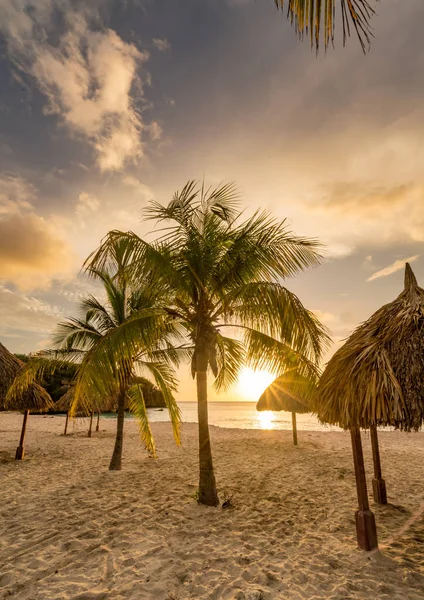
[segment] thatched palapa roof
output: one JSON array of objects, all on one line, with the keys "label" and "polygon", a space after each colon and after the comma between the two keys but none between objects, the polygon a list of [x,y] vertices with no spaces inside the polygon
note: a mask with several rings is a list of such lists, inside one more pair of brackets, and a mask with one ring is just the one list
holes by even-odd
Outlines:
[{"label": "thatched palapa roof", "polygon": [[314,387],[312,383],[305,378],[294,374],[286,374],[275,379],[266,389],[257,403],[256,408],[259,411],[281,411],[294,412],[299,414],[311,412],[312,410],[308,405],[308,403]]},{"label": "thatched palapa roof", "polygon": [[421,429],[424,417],[424,290],[419,287],[410,265],[406,263],[404,291],[392,302],[382,307],[354,331],[342,348],[338,350],[329,362],[320,380],[316,401],[316,411],[321,421],[339,425],[345,429],[353,427],[367,428],[371,425],[390,425],[405,431]]},{"label": "thatched palapa roof", "polygon": [[[58,401],[54,403],[53,410],[57,412],[68,411],[70,408],[73,401],[74,395],[74,387],[72,384],[67,391]],[[91,410],[102,412],[111,412],[116,410],[117,406],[116,399],[106,399],[99,405],[93,405]],[[86,406],[89,404],[82,402],[78,404],[75,410],[76,414],[89,414],[90,410]]]},{"label": "thatched palapa roof", "polygon": [[31,384],[26,392],[17,396],[13,401],[6,401],[6,395],[16,376],[25,366],[23,362],[7,350],[4,345],[0,343],[0,410],[44,410],[52,407],[53,403],[51,398],[44,388],[35,383]]}]

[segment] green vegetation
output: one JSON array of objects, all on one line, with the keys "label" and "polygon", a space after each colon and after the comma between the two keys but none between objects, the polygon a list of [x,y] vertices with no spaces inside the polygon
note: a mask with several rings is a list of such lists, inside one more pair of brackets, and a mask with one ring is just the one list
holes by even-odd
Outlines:
[{"label": "green vegetation", "polygon": [[[255,369],[266,368],[280,374],[290,369],[314,380],[318,376],[317,365],[328,338],[326,332],[313,313],[305,309],[298,298],[279,282],[309,267],[318,265],[321,259],[318,241],[294,236],[283,222],[278,222],[265,212],[259,212],[244,220],[238,208],[238,198],[233,185],[224,185],[208,190],[189,181],[181,192],[177,192],[167,207],[152,200],[144,212],[144,217],[166,224],[158,240],[150,243],[130,232],[111,231],[100,248],[88,259],[87,268],[93,273],[108,271],[114,268],[116,261],[115,254],[117,245],[127,259],[127,272],[134,283],[146,281],[146,277],[163,292],[156,297],[156,307],[183,342],[173,347],[176,353],[189,362],[192,376],[196,379],[199,429],[199,503],[215,506],[219,503],[214,473],[208,422],[207,389],[208,371],[212,372],[217,390],[226,389],[237,381],[241,369],[245,364]],[[131,344],[122,345],[121,361],[129,361],[133,353]],[[131,331],[131,339],[137,339],[136,323],[129,322],[127,331]]]},{"label": "green vegetation", "polygon": [[[129,276],[125,245],[117,240],[110,248],[111,258],[107,270],[90,269],[90,274],[102,282],[106,298],[103,302],[90,295],[81,302],[80,309],[81,316],[70,318],[58,325],[54,338],[54,350],[45,351],[27,361],[27,367],[16,380],[11,393],[18,393],[36,378],[42,381],[56,373],[72,362],[76,371],[73,399],[69,412],[71,417],[81,405],[87,410],[101,410],[116,402],[118,411],[115,446],[110,465],[111,470],[121,470],[125,409],[127,405],[138,419],[141,437],[149,452],[155,456],[155,446],[149,423],[143,391],[148,389],[146,376],[152,378],[160,392],[171,417],[175,438],[179,442],[180,411],[173,396],[176,384],[172,363],[177,363],[176,353],[172,351],[170,340],[176,333],[172,324],[160,309],[156,308],[159,294],[164,294],[151,278],[141,278],[137,284]],[[155,387],[152,383],[148,392],[152,397]]]}]

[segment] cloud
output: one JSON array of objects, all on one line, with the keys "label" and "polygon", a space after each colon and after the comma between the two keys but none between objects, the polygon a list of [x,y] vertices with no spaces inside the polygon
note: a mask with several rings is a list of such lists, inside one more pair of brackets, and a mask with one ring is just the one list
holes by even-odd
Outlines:
[{"label": "cloud", "polygon": [[171,49],[171,45],[167,39],[165,38],[153,38],[152,41],[154,46],[161,52],[170,50]]},{"label": "cloud", "polygon": [[0,334],[9,336],[14,335],[13,330],[36,332],[45,334],[51,332],[59,321],[64,317],[63,310],[58,307],[45,302],[36,297],[22,294],[11,290],[5,286],[0,285],[0,302],[2,318],[2,324],[7,323],[7,329],[1,328]]},{"label": "cloud", "polygon": [[369,183],[359,182],[337,182],[331,186],[324,196],[320,198],[320,206],[334,209],[335,210],[357,214],[359,210],[362,215],[373,216],[378,214],[382,208],[389,210],[395,207],[402,205],[410,199],[417,201],[423,198],[424,194],[424,185],[409,182],[390,186],[377,185],[373,182]]},{"label": "cloud", "polygon": [[413,262],[419,258],[420,254],[419,254],[403,259],[397,260],[390,265],[372,274],[367,280],[369,282],[379,278],[388,276],[398,271],[403,269],[406,263]]},{"label": "cloud", "polygon": [[79,220],[81,227],[86,228],[86,218],[90,215],[97,212],[98,208],[100,207],[100,203],[97,197],[93,194],[85,192],[81,192],[78,197],[76,209],[76,214]]},{"label": "cloud", "polygon": [[31,204],[35,196],[35,188],[27,182],[18,177],[11,175],[0,176],[0,216],[19,213],[20,211],[30,209],[32,205]]},{"label": "cloud", "polygon": [[0,177],[0,280],[12,282],[22,289],[39,288],[48,286],[53,276],[69,272],[73,263],[73,253],[60,236],[53,220],[38,215],[34,212],[32,201],[36,192],[34,187],[24,180],[17,177]]},{"label": "cloud", "polygon": [[[132,98],[132,87],[137,87],[138,97],[143,98],[143,86],[136,69],[150,58],[148,53],[139,51],[134,44],[124,42],[114,30],[101,28],[95,8],[73,10],[71,1],[45,0],[29,2],[3,0],[0,10],[0,30],[5,35],[9,55],[19,68],[33,76],[48,102],[45,112],[57,115],[73,134],[88,140],[97,153],[97,165],[103,171],[120,170],[127,161],[135,161],[143,155],[143,146],[141,136],[144,124]],[[63,17],[64,31],[55,44],[51,43],[48,34],[59,14]]]}]

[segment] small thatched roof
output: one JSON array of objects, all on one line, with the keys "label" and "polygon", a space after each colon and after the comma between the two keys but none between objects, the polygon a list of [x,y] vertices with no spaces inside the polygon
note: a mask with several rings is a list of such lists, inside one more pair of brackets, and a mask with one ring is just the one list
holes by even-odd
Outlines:
[{"label": "small thatched roof", "polygon": [[45,410],[53,406],[53,402],[46,390],[36,383],[31,384],[26,392],[17,396],[14,400],[6,402],[6,395],[16,376],[25,365],[22,361],[12,354],[0,342],[0,410]]},{"label": "small thatched roof", "polygon": [[275,379],[266,389],[257,403],[256,408],[259,411],[283,411],[299,413],[299,414],[311,412],[312,410],[308,405],[314,386],[310,381],[305,378],[298,375],[290,374],[286,374]]},{"label": "small thatched roof", "polygon": [[[75,386],[71,385],[64,395],[57,401],[53,404],[53,410],[57,412],[68,411],[70,408],[74,395],[74,387]],[[116,410],[117,406],[116,400],[106,399],[101,405],[97,406],[93,406],[93,411],[107,412],[111,412]],[[84,405],[86,403],[81,403],[76,410],[77,414],[89,414],[89,412]]]},{"label": "small thatched roof", "polygon": [[410,265],[406,264],[404,290],[393,302],[384,306],[357,328],[329,362],[319,383],[315,409],[320,420],[346,428],[356,427],[367,428],[371,425],[390,425],[407,431],[421,429],[424,417],[424,290],[419,287]]}]

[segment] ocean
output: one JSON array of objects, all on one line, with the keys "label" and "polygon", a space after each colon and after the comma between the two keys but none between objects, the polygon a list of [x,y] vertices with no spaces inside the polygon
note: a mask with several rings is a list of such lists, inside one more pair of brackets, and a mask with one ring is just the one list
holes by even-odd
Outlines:
[{"label": "ocean", "polygon": [[[260,412],[256,411],[256,402],[245,402],[241,401],[227,402],[215,402],[208,402],[209,412],[209,424],[227,428],[256,429],[265,429],[292,430],[291,412],[274,412],[268,411]],[[339,428],[320,424],[317,418],[310,414],[297,414],[297,430],[327,431],[332,430],[340,430]],[[197,422],[197,402],[178,402],[182,412],[182,422]],[[168,409],[148,409],[150,422],[169,421]]]}]

